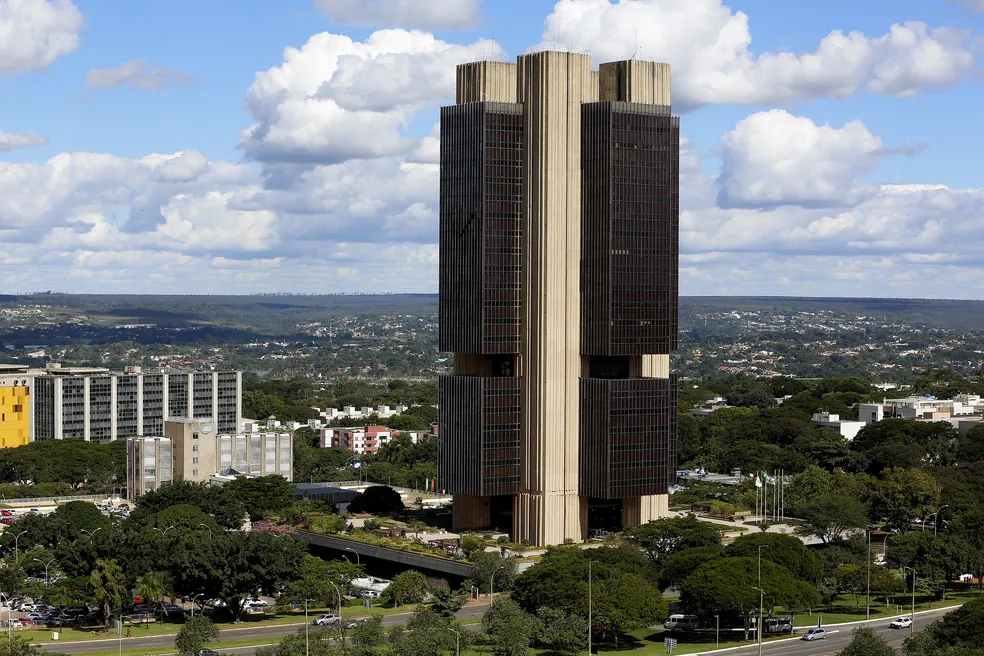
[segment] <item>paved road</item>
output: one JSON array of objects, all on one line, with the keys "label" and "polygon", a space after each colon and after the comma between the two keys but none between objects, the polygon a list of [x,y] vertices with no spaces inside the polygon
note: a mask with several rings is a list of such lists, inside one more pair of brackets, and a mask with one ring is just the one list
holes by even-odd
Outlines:
[{"label": "paved road", "polygon": [[[298,624],[227,629],[220,632],[220,641],[232,641],[264,639],[268,638],[273,642],[282,637],[294,633],[304,627],[302,623]],[[42,646],[48,651],[55,653],[80,654],[112,650],[120,643],[117,639],[53,643],[46,643]],[[143,638],[139,637],[139,628],[133,628],[134,637],[123,639],[123,649],[159,649],[174,646],[174,635],[153,636]],[[480,618],[489,607],[485,604],[465,607],[456,614],[459,619],[469,619]],[[383,621],[384,626],[395,626],[406,622],[411,613],[385,615]],[[223,650],[223,654],[254,654],[255,647]]]},{"label": "paved road", "polygon": [[[809,642],[798,640],[792,640],[763,645],[763,654],[771,656],[821,656],[834,655],[844,648],[852,640],[852,631],[859,625],[852,625],[828,628],[827,639]],[[888,625],[892,619],[872,620],[869,625],[879,635],[885,638],[895,648],[901,647],[903,641],[910,633],[909,629],[891,629]],[[948,608],[915,616],[915,631],[924,628],[955,608]],[[757,653],[757,644],[726,652],[728,654],[742,654]]]}]

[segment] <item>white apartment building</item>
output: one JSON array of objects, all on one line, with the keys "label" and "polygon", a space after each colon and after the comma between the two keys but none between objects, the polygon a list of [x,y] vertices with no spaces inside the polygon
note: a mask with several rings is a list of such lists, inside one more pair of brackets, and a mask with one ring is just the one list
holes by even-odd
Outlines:
[{"label": "white apartment building", "polygon": [[866,424],[862,421],[841,420],[838,414],[833,414],[825,412],[814,413],[812,417],[812,423],[819,426],[824,426],[833,428],[839,432],[845,439],[852,441]]},{"label": "white apartment building", "polygon": [[241,372],[231,371],[144,372],[139,367],[129,367],[125,372],[112,372],[106,368],[68,367],[52,364],[46,370],[38,370],[34,378],[34,410],[31,440],[82,439],[87,441],[104,442],[144,435],[158,436],[163,434],[165,420],[173,418],[207,418],[213,420],[221,432],[238,432],[241,415]]},{"label": "white apartment building", "polygon": [[363,407],[360,409],[353,406],[346,406],[341,409],[330,408],[323,410],[319,410],[321,416],[326,422],[342,418],[356,419],[367,418],[374,416],[385,418],[405,412],[409,408],[404,405],[397,405],[393,407],[381,405],[375,408],[369,407]]},{"label": "white apartment building", "polygon": [[940,399],[930,396],[913,396],[896,399],[885,399],[880,403],[859,403],[859,419],[865,424],[890,418],[942,420],[962,416],[971,416],[983,409],[980,395],[961,394],[956,396],[952,400]]},{"label": "white apartment building", "polygon": [[136,437],[127,440],[127,482],[128,498],[132,499],[175,479],[218,484],[238,475],[259,476],[278,474],[291,481],[293,477],[292,435],[288,433],[258,432],[230,434],[218,433],[216,423],[209,419],[181,419],[165,421],[164,437]]}]

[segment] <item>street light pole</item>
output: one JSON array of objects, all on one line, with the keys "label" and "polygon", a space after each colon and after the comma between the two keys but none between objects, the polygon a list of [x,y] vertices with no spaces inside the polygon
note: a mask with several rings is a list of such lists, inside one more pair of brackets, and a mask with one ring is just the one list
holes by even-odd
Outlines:
[{"label": "street light pole", "polygon": [[914,634],[914,610],[915,600],[916,578],[917,576],[916,571],[914,568],[903,566],[903,570],[908,570],[912,572],[912,597],[910,619],[911,619],[910,628],[910,635]]},{"label": "street light pole", "polygon": [[309,633],[308,610],[308,599],[306,598],[304,599],[305,621],[305,656],[309,656]]},{"label": "street light pole", "polygon": [[361,564],[359,552],[354,549],[349,547],[345,547],[344,550],[350,551],[354,553],[356,555],[357,559],[357,565],[361,567]]},{"label": "street light pole", "polygon": [[460,656],[460,633],[454,629],[448,627],[444,627],[448,630],[452,632],[456,635],[456,656]]},{"label": "street light pole", "polygon": [[719,647],[719,614],[715,614],[716,642],[716,649],[720,648]]},{"label": "street light pole", "polygon": [[90,540],[96,531],[97,532],[103,528],[104,527],[99,527],[93,530],[81,529],[81,532],[85,533],[90,536]]},{"label": "street light pole", "polygon": [[870,583],[871,561],[871,526],[867,524],[866,529],[867,538],[866,573],[866,621],[870,621]]},{"label": "street light pole", "polygon": [[194,595],[192,599],[191,616],[194,617],[195,600],[196,600],[198,596],[203,596],[203,593],[199,593],[195,595]]},{"label": "street light pole", "polygon": [[211,528],[204,524],[205,523],[200,523],[199,526],[200,527],[206,528],[207,532],[208,531],[210,541],[212,539]]},{"label": "street light pole", "polygon": [[941,507],[935,512],[936,516],[934,520],[934,535],[938,535],[938,527],[940,520],[939,513],[949,505],[947,504]]},{"label": "street light pole", "polygon": [[492,573],[490,579],[490,608],[494,601],[494,577],[497,572],[505,566],[500,564]]},{"label": "street light pole", "polygon": [[[763,628],[764,620],[762,616],[763,610],[764,592],[761,591],[761,587],[759,587],[758,590],[762,593],[760,597],[760,606],[757,624],[759,643],[759,653],[761,656],[763,633]],[[761,550],[764,548],[769,548],[769,544],[765,544],[757,546],[758,556],[758,584],[761,586]]]},{"label": "street light pole", "polygon": [[43,564],[45,568],[45,587],[49,587],[49,568],[50,564],[54,561],[54,558],[50,559],[46,562],[38,558],[32,559]]},{"label": "street light pole", "polygon": [[763,626],[762,617],[764,606],[764,591],[760,588],[752,586],[753,589],[760,592],[760,603],[758,621],[758,650],[759,656],[762,656],[763,641],[762,624]]},{"label": "street light pole", "polygon": [[343,654],[347,654],[347,650],[345,642],[344,623],[342,615],[342,596],[337,585],[330,581],[328,581],[336,591],[338,598],[338,622],[342,637],[342,646]]},{"label": "street light pole", "polygon": [[588,581],[589,585],[588,604],[588,655],[590,656],[592,652],[592,561],[588,560]]}]

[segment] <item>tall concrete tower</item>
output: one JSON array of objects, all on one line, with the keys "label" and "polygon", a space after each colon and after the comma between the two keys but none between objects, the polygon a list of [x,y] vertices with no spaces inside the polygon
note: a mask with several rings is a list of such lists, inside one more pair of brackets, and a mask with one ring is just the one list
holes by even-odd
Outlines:
[{"label": "tall concrete tower", "polygon": [[669,373],[669,353],[676,347],[678,286],[679,120],[670,113],[670,74],[668,65],[634,60],[609,63],[592,72],[589,55],[546,51],[521,56],[517,64],[483,61],[458,66],[456,103],[441,112],[440,265],[440,347],[454,354],[454,374],[440,378],[439,485],[454,494],[453,522],[456,529],[494,527],[511,532],[514,540],[543,545],[582,540],[590,529],[638,524],[665,514],[676,454],[676,383]]}]

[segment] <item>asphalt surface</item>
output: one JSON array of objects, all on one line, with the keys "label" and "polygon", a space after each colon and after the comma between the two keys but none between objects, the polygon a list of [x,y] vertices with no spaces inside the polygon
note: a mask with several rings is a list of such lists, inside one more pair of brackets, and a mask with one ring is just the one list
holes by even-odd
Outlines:
[{"label": "asphalt surface", "polygon": [[[233,641],[267,639],[273,642],[284,636],[293,634],[304,627],[304,623],[267,626],[235,628],[220,631],[219,641]],[[45,642],[43,648],[52,653],[79,654],[113,650],[119,646],[119,639],[69,642]],[[174,646],[174,635],[166,635],[139,637],[139,628],[133,628],[133,638],[123,638],[123,649],[159,649]],[[463,607],[456,615],[460,619],[469,619],[480,618],[488,608],[487,604]],[[392,626],[404,624],[412,613],[386,614],[383,620],[383,626]],[[256,647],[239,648],[221,650],[223,654],[254,654]]]},{"label": "asphalt surface", "polygon": [[[865,624],[861,623],[842,626],[834,626],[827,629],[826,639],[807,642],[800,639],[769,643],[764,643],[762,653],[771,656],[820,656],[835,655],[850,643],[854,629]],[[893,617],[879,620],[873,620],[867,624],[877,634],[886,639],[892,647],[898,649],[910,633],[910,629],[893,629],[888,627]],[[914,625],[915,631],[924,628],[955,608],[948,608],[916,615]],[[726,654],[744,654],[757,653],[758,643],[724,652]],[[801,632],[806,629],[797,629]]]},{"label": "asphalt surface", "polygon": [[[764,643],[762,653],[769,656],[833,656],[843,649],[852,640],[852,630],[863,624],[829,627],[826,639],[808,642],[798,639]],[[220,632],[220,641],[269,639],[272,643],[303,628],[304,624],[293,624],[261,627],[246,627],[239,629],[228,629]],[[80,654],[111,650],[118,646],[118,639],[62,643],[45,643],[43,648],[52,653]],[[910,633],[909,629],[890,629],[889,625],[891,618],[870,621],[869,625],[879,635],[885,638],[894,648],[899,648]],[[123,640],[123,649],[159,649],[173,646],[174,635],[141,638],[136,636]],[[915,631],[925,627],[954,609],[950,607],[915,616]],[[456,614],[459,619],[479,619],[487,609],[487,605],[478,605],[464,608]],[[412,613],[384,615],[383,626],[393,626],[405,623]],[[223,655],[248,656],[255,654],[256,646],[220,650]],[[752,643],[723,653],[727,654],[742,654],[757,653],[758,643]]]}]

